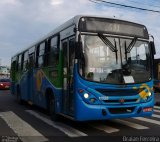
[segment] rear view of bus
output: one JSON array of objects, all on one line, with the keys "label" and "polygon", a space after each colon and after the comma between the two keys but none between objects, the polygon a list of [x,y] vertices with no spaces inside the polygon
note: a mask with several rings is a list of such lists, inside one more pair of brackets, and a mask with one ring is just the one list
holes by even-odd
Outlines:
[{"label": "rear view of bus", "polygon": [[78,45],[76,58],[77,58],[74,71],[75,77],[74,81],[75,85],[76,115],[76,120],[93,120],[119,118],[135,117],[140,116],[151,116],[153,112],[154,99],[153,88],[152,67],[153,59],[155,48],[153,42],[149,42],[149,36],[146,27],[142,25],[129,22],[112,19],[85,17],[81,17],[79,21],[78,29],[77,34],[77,39]]}]

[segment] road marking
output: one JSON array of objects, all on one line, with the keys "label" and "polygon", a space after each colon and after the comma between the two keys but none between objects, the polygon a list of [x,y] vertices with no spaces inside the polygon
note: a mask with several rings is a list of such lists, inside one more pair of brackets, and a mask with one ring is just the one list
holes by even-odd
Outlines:
[{"label": "road marking", "polygon": [[141,117],[136,117],[138,118],[133,118],[141,121],[143,121],[148,122],[153,124],[160,125],[160,121],[155,120]]},{"label": "road marking", "polygon": [[57,129],[58,129],[63,132],[70,137],[75,137],[88,136],[88,135],[80,131],[69,126],[62,123],[51,121],[53,120],[47,119],[48,118],[42,116],[36,112],[35,112],[31,110],[26,110],[26,112],[27,112],[39,119],[51,126]]},{"label": "road marking", "polygon": [[160,110],[158,110],[154,109],[154,112],[156,112],[160,113]]},{"label": "road marking", "polygon": [[117,132],[120,130],[109,126],[108,126],[101,124],[95,123],[91,123],[93,124],[87,124],[90,126],[99,130],[104,131],[107,133],[110,133]]},{"label": "road marking", "polygon": [[154,114],[153,113],[152,117],[159,118],[160,118],[160,115]]},{"label": "road marking", "polygon": [[154,106],[154,108],[159,109],[160,109],[160,106]]},{"label": "road marking", "polygon": [[116,119],[114,120],[112,121],[114,121],[124,125],[128,126],[132,128],[139,129],[150,129],[148,127],[138,124],[124,120]]},{"label": "road marking", "polygon": [[33,128],[33,127],[23,120],[13,112],[11,111],[7,111],[9,112],[0,112],[0,116],[7,124],[18,136],[23,142],[29,142],[27,141],[34,142],[44,142],[49,140],[43,136],[43,135]]}]

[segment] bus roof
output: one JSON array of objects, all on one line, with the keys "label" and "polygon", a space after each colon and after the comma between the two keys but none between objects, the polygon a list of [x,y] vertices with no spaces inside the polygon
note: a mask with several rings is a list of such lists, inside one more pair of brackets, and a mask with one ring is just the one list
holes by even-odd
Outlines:
[{"label": "bus roof", "polygon": [[129,21],[117,19],[115,18],[98,16],[88,15],[79,15],[75,16],[69,20],[67,21],[63,24],[58,27],[49,33],[45,36],[40,39],[29,46],[16,54],[13,56],[12,55],[12,59],[14,58],[21,53],[24,52],[30,48],[31,48],[39,43],[43,42],[44,40],[54,35],[55,34],[57,34],[59,32],[63,31],[63,30],[68,28],[69,27],[73,25],[76,25],[77,30],[78,29],[78,25],[80,18],[85,17],[101,18],[113,19],[116,20],[130,23],[140,25],[145,27],[144,25],[136,23]]},{"label": "bus roof", "polygon": [[45,36],[40,39],[29,46],[16,54],[11,58],[13,58],[22,52],[23,52],[30,48],[43,41],[49,37],[67,28],[71,26],[72,25],[76,24],[78,21],[82,16],[78,15],[74,17],[67,21],[63,24],[52,31]]}]

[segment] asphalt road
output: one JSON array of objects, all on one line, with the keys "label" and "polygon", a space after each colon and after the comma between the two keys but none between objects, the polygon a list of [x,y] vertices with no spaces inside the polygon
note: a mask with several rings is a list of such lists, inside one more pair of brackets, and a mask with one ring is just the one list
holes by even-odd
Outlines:
[{"label": "asphalt road", "polygon": [[79,142],[83,141],[84,142],[97,142],[104,141],[102,142],[111,141],[115,141],[113,142],[120,141],[150,141],[154,142],[156,141],[160,141],[160,106],[155,106],[155,112],[153,116],[149,118],[145,118],[139,117],[140,118],[119,119],[103,121],[85,122],[81,123],[77,122],[74,122],[64,118],[59,122],[54,122],[50,120],[50,118],[45,111],[40,109],[36,107],[32,107],[28,105],[24,104],[25,105],[19,105],[16,101],[15,96],[10,95],[10,91],[0,91],[0,141],[5,142],[15,142],[19,141],[30,142],[43,142],[47,141],[62,142],[68,142],[72,141]]}]

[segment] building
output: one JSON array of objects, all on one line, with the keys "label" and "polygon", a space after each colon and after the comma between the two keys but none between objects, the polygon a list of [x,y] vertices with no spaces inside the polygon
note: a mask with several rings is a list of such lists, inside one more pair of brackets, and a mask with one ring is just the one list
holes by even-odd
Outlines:
[{"label": "building", "polygon": [[0,78],[9,78],[10,76],[10,71],[9,67],[5,66],[0,66]]}]

